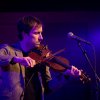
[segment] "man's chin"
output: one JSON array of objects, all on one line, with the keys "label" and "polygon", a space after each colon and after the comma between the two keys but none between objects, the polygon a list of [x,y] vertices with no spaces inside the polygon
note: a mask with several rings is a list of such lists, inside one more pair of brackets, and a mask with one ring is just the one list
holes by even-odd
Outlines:
[{"label": "man's chin", "polygon": [[40,47],[40,44],[36,44],[35,47]]}]

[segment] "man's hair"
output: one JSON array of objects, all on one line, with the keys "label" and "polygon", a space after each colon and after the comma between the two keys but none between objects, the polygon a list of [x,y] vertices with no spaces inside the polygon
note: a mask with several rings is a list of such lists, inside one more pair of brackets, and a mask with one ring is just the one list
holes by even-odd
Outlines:
[{"label": "man's hair", "polygon": [[42,25],[41,21],[37,18],[32,16],[25,16],[20,19],[19,20],[17,24],[18,33],[18,37],[21,41],[23,39],[22,32],[26,32],[24,33],[29,34],[29,32],[30,32],[32,28],[37,27],[43,26]]}]

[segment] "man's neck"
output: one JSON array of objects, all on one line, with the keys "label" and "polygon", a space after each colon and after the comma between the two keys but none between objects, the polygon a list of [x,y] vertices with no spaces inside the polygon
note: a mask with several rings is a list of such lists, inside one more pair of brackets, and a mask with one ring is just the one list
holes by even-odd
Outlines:
[{"label": "man's neck", "polygon": [[25,41],[20,41],[20,44],[21,48],[24,52],[28,52],[33,48],[32,45],[28,45],[30,44]]}]

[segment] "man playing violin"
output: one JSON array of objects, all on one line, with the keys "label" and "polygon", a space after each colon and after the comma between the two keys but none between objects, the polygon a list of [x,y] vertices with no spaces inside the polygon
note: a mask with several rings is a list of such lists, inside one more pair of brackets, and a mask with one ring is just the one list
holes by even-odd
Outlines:
[{"label": "man playing violin", "polygon": [[[0,100],[44,100],[44,92],[49,89],[47,89],[47,83],[51,80],[50,67],[44,64],[37,64],[36,60],[35,59],[30,57],[29,54],[31,52],[41,53],[41,51],[35,49],[40,47],[41,42],[43,39],[42,33],[43,29],[42,29],[43,27],[41,21],[35,17],[29,16],[25,16],[20,19],[19,20],[17,25],[18,31],[18,35],[19,41],[16,43],[12,45],[2,44],[0,47]],[[81,71],[79,70],[74,66],[72,66],[71,69],[68,69],[64,72],[66,75],[73,76],[77,77],[81,75]],[[46,57],[48,57],[50,55],[47,53]]]}]

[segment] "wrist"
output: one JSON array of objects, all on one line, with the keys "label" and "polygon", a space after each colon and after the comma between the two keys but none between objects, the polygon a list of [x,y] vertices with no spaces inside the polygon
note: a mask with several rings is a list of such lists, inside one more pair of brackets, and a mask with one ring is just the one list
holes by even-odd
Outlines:
[{"label": "wrist", "polygon": [[68,69],[63,72],[64,77],[68,79],[68,77],[69,79],[71,75],[71,71]]},{"label": "wrist", "polygon": [[12,58],[12,62],[14,63],[18,63],[18,58],[20,58],[16,56]]},{"label": "wrist", "polygon": [[64,75],[70,75],[71,74],[71,70],[67,69],[68,70],[64,71]]}]

